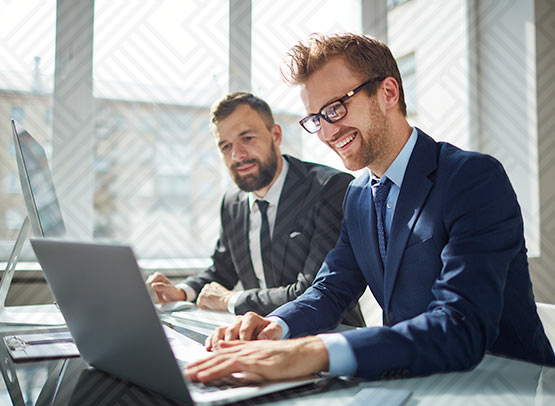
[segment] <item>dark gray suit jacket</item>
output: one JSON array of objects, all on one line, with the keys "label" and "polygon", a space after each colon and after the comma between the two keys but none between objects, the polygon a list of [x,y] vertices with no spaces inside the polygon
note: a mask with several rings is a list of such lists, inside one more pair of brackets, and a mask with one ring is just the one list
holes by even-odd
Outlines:
[{"label": "dark gray suit jacket", "polygon": [[[351,175],[322,165],[304,162],[289,156],[283,156],[289,163],[289,169],[279,201],[272,241],[272,262],[273,266],[271,274],[265,274],[267,289],[260,288],[252,266],[248,238],[249,220],[248,193],[237,189],[224,195],[221,210],[221,226],[220,235],[213,257],[213,265],[198,275],[187,278],[184,282],[194,289],[198,294],[205,284],[216,281],[228,289],[233,289],[240,280],[245,291],[240,297],[235,306],[236,314],[243,314],[249,311],[254,311],[262,315],[266,315],[281,305],[294,299],[307,289],[312,283],[327,253],[334,247],[339,234],[342,215],[342,204],[346,188],[353,178]],[[359,297],[353,297],[352,307],[344,319],[345,323],[358,326],[363,325],[363,319],[357,304]]]}]

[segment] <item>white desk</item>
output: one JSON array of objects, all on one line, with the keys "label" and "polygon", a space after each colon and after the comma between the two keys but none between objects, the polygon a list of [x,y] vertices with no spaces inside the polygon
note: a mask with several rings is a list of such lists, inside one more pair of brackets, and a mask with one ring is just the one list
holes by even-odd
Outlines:
[{"label": "white desk", "polygon": [[[555,406],[555,369],[501,357],[486,355],[482,362],[471,371],[432,375],[427,377],[371,382],[364,381],[354,386],[333,382],[328,389],[322,392],[306,395],[293,391],[250,400],[247,404],[304,405],[344,406],[361,388],[369,386],[396,389],[407,389],[413,393],[407,405],[440,405],[453,406],[462,405],[518,405]],[[168,405],[172,403],[140,388],[120,381],[100,372],[88,369],[82,359],[61,360],[18,363],[12,363],[3,345],[0,349],[0,359],[4,381],[0,381],[0,405],[10,404],[10,400],[16,404],[27,405],[86,405],[113,404]],[[187,328],[199,333],[211,331],[201,320],[223,323],[234,317],[225,313],[219,314],[197,311],[189,314],[198,320],[187,322]],[[0,333],[14,332],[14,327],[0,326]],[[552,314],[548,308],[547,313]]]}]

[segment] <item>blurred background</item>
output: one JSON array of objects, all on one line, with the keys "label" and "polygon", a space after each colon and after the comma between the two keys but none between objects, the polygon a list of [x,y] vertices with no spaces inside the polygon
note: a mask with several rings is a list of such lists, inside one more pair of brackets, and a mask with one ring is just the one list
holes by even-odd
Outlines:
[{"label": "blurred background", "polygon": [[[297,122],[304,113],[297,89],[283,84],[279,69],[287,49],[313,32],[352,32],[370,34],[387,42],[397,59],[403,79],[410,122],[438,140],[491,154],[504,164],[522,206],[536,300],[555,304],[555,44],[555,4],[547,0],[342,0],[208,0],[204,1],[150,0],[0,0],[0,240],[0,261],[5,263],[26,213],[19,183],[9,120],[12,116],[46,148],[67,228],[72,238],[117,241],[132,245],[146,270],[160,269],[177,278],[208,266],[219,229],[219,207],[223,192],[232,185],[209,131],[208,116],[210,105],[230,91],[248,90],[268,101],[284,131],[282,152],[344,169],[340,160],[312,135],[303,132]],[[33,303],[48,300],[49,295],[30,249],[26,246],[10,297],[12,303]]]}]

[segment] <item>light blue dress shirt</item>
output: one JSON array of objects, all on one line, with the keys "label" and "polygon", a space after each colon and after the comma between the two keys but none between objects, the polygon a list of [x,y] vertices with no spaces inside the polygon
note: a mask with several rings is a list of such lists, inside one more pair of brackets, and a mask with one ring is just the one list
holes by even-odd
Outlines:
[{"label": "light blue dress shirt", "polygon": [[[387,198],[385,220],[386,224],[386,234],[388,238],[400,190],[409,160],[417,140],[417,132],[414,127],[409,138],[399,154],[383,175],[392,181],[392,185]],[[356,359],[352,350],[345,337],[339,333],[318,334],[323,341],[328,351],[329,361],[329,375],[354,375],[358,367]],[[276,316],[270,316],[269,319],[278,323],[283,329],[282,339],[289,337],[289,328],[285,321]],[[370,172],[370,178],[379,179]]]}]

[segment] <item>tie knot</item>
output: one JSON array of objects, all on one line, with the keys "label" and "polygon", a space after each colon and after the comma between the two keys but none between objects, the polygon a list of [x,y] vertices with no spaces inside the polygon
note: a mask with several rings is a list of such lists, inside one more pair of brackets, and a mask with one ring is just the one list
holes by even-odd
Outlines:
[{"label": "tie knot", "polygon": [[264,200],[257,199],[256,202],[260,211],[265,216],[269,205],[269,202]]},{"label": "tie knot", "polygon": [[389,191],[390,188],[391,190],[391,186],[393,183],[389,178],[385,178],[382,182],[376,179],[372,179],[371,183],[370,184],[374,190],[374,193],[378,191],[379,190],[385,190]]},{"label": "tie knot", "polygon": [[385,187],[389,188],[390,187],[392,183],[390,179],[386,177],[382,180],[377,178],[371,178],[371,187],[374,188],[380,188]]}]

